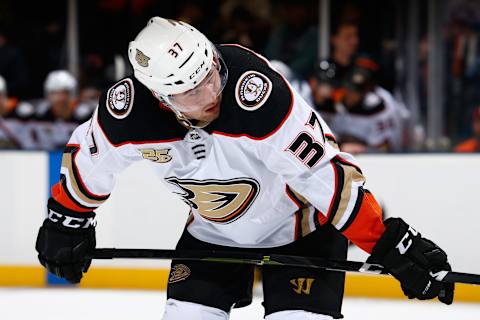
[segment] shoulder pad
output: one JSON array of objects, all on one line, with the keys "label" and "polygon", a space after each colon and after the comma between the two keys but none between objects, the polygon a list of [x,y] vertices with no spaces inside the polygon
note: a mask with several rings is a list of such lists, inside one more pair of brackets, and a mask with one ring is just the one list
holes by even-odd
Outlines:
[{"label": "shoulder pad", "polygon": [[34,116],[35,114],[35,108],[31,103],[24,101],[20,101],[17,105],[15,109],[15,113],[21,118],[30,118]]},{"label": "shoulder pad", "polygon": [[385,110],[385,106],[382,98],[378,95],[372,92],[368,92],[364,98],[363,103],[363,113],[366,115],[374,115],[380,113]]},{"label": "shoulder pad", "polygon": [[86,120],[92,115],[94,110],[96,106],[92,103],[86,102],[79,102],[75,108],[73,116],[76,121],[80,121],[82,122]]},{"label": "shoulder pad", "polygon": [[42,99],[38,100],[32,101],[32,103],[35,107],[35,116],[37,120],[46,121],[53,121],[56,119],[51,111],[51,104],[45,99]]},{"label": "shoulder pad", "polygon": [[161,142],[167,140],[182,139],[188,131],[178,123],[173,113],[164,109],[159,106],[159,102],[148,89],[139,82],[133,76],[121,80],[114,84],[107,90],[103,92],[99,100],[98,113],[98,120],[99,124],[109,140],[113,145],[117,145],[129,143]]},{"label": "shoulder pad", "polygon": [[220,118],[215,122],[213,131],[235,136],[246,136],[256,139],[263,139],[274,133],[283,123],[291,112],[293,105],[293,94],[287,81],[269,64],[268,60],[252,51],[239,45],[223,45],[219,47],[228,69],[228,80],[223,92]]},{"label": "shoulder pad", "polygon": [[364,99],[364,104],[366,108],[371,109],[376,107],[382,103],[382,99],[376,94],[372,92],[368,92],[370,93],[367,93]]}]

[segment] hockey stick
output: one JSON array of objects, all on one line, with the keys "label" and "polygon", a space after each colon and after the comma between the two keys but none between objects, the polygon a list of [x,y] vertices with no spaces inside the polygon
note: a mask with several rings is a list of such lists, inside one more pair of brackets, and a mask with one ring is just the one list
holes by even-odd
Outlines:
[{"label": "hockey stick", "polygon": [[[122,258],[145,259],[174,259],[213,262],[257,265],[282,266],[312,268],[344,272],[355,272],[377,274],[389,274],[381,265],[354,261],[346,261],[325,259],[316,257],[311,257],[295,256],[276,254],[267,254],[248,252],[234,252],[210,250],[211,251],[202,251],[147,249],[130,249],[101,248],[95,249],[93,259],[113,259]],[[480,275],[448,271],[441,271],[431,275],[437,280],[449,283],[459,283],[480,285]]]}]

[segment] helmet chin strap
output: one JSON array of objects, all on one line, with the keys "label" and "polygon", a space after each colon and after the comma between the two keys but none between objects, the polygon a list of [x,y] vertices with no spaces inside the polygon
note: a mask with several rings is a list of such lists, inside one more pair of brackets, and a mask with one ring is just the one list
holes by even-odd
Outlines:
[{"label": "helmet chin strap", "polygon": [[176,117],[180,124],[181,124],[188,129],[201,129],[207,126],[207,125],[211,123],[206,121],[200,121],[200,119],[196,125],[194,125],[191,121],[191,120],[186,117],[182,113],[178,111],[174,111]]},{"label": "helmet chin strap", "polygon": [[203,121],[199,121],[195,126],[191,121],[191,120],[186,117],[183,113],[171,105],[167,103],[166,104],[174,113],[179,123],[188,129],[201,129],[207,126],[211,122]]}]

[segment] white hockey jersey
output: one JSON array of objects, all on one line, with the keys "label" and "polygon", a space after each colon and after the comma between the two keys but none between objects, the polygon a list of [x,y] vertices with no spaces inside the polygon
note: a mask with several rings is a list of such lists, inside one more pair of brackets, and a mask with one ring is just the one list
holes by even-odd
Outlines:
[{"label": "white hockey jersey", "polygon": [[41,150],[61,150],[68,141],[74,130],[82,123],[89,119],[92,113],[92,109],[88,104],[72,102],[73,111],[71,115],[68,119],[62,119],[56,116],[52,109],[51,103],[46,98],[38,101],[34,101],[36,111],[35,120],[30,123],[30,131],[34,138],[35,148]]},{"label": "white hockey jersey", "polygon": [[370,193],[363,189],[364,177],[351,155],[339,152],[333,135],[325,123],[263,58],[240,46],[225,45],[219,47],[229,71],[229,77],[223,92],[220,117],[201,129],[190,129],[182,125],[171,111],[162,106],[145,87],[132,77],[121,80],[102,95],[98,108],[90,121],[78,127],[66,147],[61,170],[61,180],[52,190],[53,197],[64,206],[78,212],[92,211],[107,199],[114,185],[116,175],[135,161],[148,160],[172,192],[180,196],[192,209],[187,230],[195,237],[205,242],[236,247],[271,247],[285,245],[311,232],[325,223],[330,223],[365,250],[369,252],[383,231],[380,209]]},{"label": "white hockey jersey", "polygon": [[331,109],[320,110],[321,115],[341,142],[347,141],[351,139],[362,142],[368,147],[370,151],[378,152],[384,151],[397,152],[401,150],[403,134],[402,131],[404,118],[402,114],[401,105],[395,101],[391,94],[381,87],[376,87],[373,91],[366,94],[361,104],[349,110],[341,101],[336,102]]},{"label": "white hockey jersey", "polygon": [[11,97],[7,105],[7,112],[0,116],[0,149],[33,149],[35,145],[30,129],[30,124],[34,114],[34,106],[27,102],[19,102],[14,98]]}]

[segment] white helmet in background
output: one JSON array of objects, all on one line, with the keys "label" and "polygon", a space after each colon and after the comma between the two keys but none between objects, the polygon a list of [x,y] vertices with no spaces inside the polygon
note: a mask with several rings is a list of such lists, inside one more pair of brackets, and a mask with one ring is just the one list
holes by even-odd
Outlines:
[{"label": "white helmet in background", "polygon": [[53,92],[62,91],[69,91],[72,95],[75,91],[77,86],[77,82],[71,73],[65,70],[56,70],[49,73],[44,83],[44,90],[46,94]]},{"label": "white helmet in background", "polygon": [[7,92],[7,87],[5,79],[0,75],[0,94],[5,94],[6,96]]},{"label": "white helmet in background", "polygon": [[128,53],[130,62],[133,66],[135,78],[153,92],[156,97],[165,102],[171,107],[175,107],[175,103],[171,102],[170,96],[186,92],[192,89],[204,79],[214,66],[219,70],[222,81],[221,91],[225,85],[228,73],[220,54],[212,43],[198,30],[184,22],[156,17],[152,17],[147,25],[129,45]]},{"label": "white helmet in background", "polygon": [[286,64],[283,62],[279,60],[271,60],[270,63],[271,67],[276,70],[276,71],[282,75],[290,82],[295,78],[293,70]]}]

